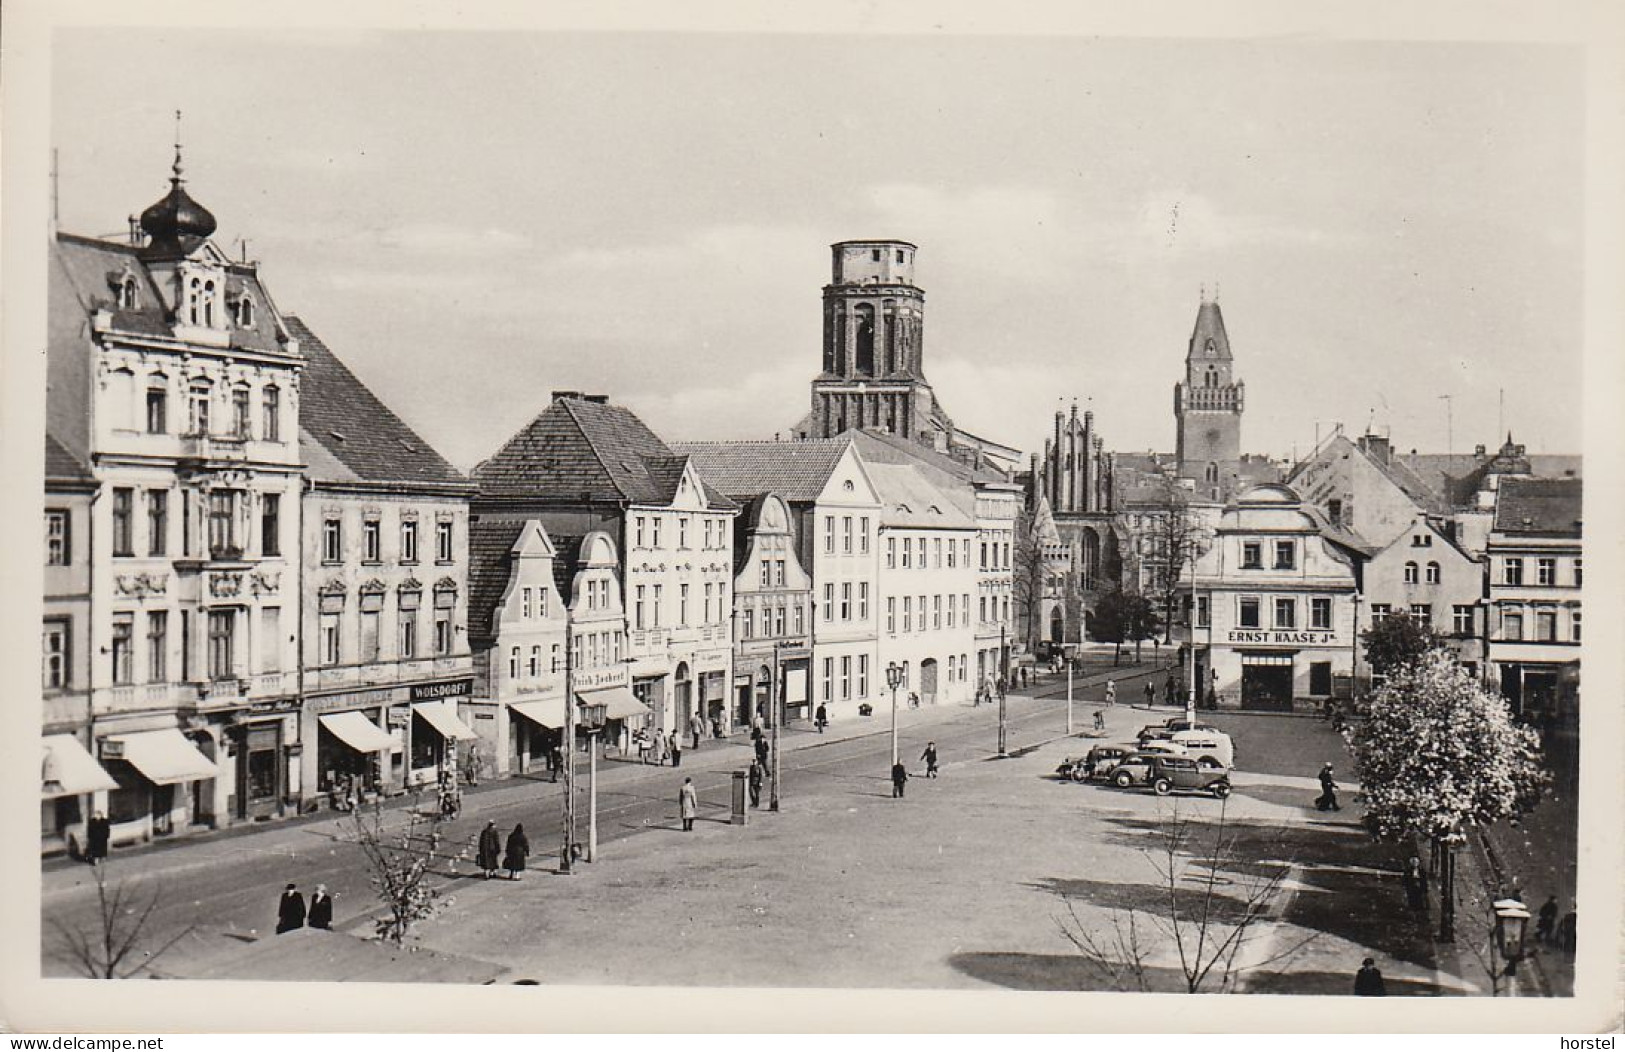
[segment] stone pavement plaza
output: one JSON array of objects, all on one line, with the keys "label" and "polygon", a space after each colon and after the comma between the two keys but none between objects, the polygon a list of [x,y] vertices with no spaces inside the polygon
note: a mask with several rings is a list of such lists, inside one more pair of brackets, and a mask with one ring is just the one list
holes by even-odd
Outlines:
[{"label": "stone pavement plaza", "polygon": [[[960,755],[935,780],[914,777],[905,800],[893,800],[885,777],[887,742],[883,736],[868,740],[875,761],[860,770],[801,770],[779,814],[753,813],[746,829],[728,825],[715,800],[692,834],[681,833],[674,802],[657,829],[610,845],[601,861],[568,878],[533,869],[522,881],[459,882],[454,906],[419,930],[422,947],[508,968],[505,979],[549,983],[952,988],[1109,989],[1060,934],[1068,896],[1086,924],[1104,920],[1111,905],[1156,909],[1155,874],[1147,859],[1173,804],[1151,794],[1060,782],[1050,775],[1063,756],[1086,749],[1088,740],[1056,740],[1003,760]],[[1310,807],[1320,761],[1341,759],[1341,744],[1318,719],[1221,715],[1239,741],[1240,761],[1226,815],[1247,859],[1292,861],[1276,919],[1261,928],[1243,956],[1256,962],[1314,935],[1302,952],[1243,978],[1242,988],[1258,992],[1343,993],[1363,955],[1376,956],[1393,993],[1469,992],[1471,985],[1435,973],[1427,933],[1405,916],[1394,851],[1373,845],[1357,826],[1354,806],[1329,816]],[[1110,738],[1128,737],[1144,722],[1167,715],[1121,705],[1107,711]],[[1180,798],[1180,811],[1212,820],[1221,805],[1208,797]],[[1171,990],[1178,977],[1166,951],[1151,970],[1153,986]],[[648,788],[673,801],[679,775]]]}]

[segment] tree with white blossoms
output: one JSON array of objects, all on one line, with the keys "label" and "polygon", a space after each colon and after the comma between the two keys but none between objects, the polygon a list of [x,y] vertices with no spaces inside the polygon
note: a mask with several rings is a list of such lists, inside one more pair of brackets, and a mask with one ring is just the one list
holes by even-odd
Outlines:
[{"label": "tree with white blossoms", "polygon": [[454,903],[432,883],[433,867],[443,838],[442,817],[437,808],[424,809],[415,798],[412,806],[406,809],[404,826],[395,834],[385,830],[385,812],[380,804],[351,816],[356,838],[367,865],[373,886],[388,912],[375,920],[375,936],[402,946],[418,923],[429,919]]},{"label": "tree with white blossoms", "polygon": [[1370,698],[1365,720],[1346,733],[1360,780],[1367,828],[1376,839],[1403,842],[1425,837],[1437,847],[1441,910],[1440,941],[1453,942],[1454,904],[1452,846],[1460,842],[1469,828],[1519,816],[1534,807],[1550,777],[1539,760],[1540,742],[1535,731],[1515,724],[1505,698],[1489,691],[1446,650],[1437,649],[1392,670],[1386,682]]}]

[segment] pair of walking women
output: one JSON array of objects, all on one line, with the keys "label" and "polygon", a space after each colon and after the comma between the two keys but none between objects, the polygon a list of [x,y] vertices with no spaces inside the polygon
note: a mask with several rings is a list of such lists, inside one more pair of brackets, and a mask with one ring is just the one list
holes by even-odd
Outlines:
[{"label": "pair of walking women", "polygon": [[480,834],[476,861],[485,879],[495,878],[500,870],[507,870],[509,879],[517,880],[526,868],[530,846],[521,824],[517,824],[507,837],[504,850],[502,838],[493,821],[489,821]]}]

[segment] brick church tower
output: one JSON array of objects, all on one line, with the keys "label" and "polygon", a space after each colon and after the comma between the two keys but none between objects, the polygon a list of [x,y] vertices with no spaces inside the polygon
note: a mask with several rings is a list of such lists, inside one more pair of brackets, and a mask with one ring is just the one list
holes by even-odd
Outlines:
[{"label": "brick church tower", "polygon": [[1197,495],[1222,501],[1235,491],[1240,473],[1240,435],[1244,398],[1244,384],[1232,378],[1233,359],[1218,302],[1208,298],[1204,289],[1186,359],[1186,377],[1174,388],[1174,411],[1177,427],[1178,476],[1195,480]]}]

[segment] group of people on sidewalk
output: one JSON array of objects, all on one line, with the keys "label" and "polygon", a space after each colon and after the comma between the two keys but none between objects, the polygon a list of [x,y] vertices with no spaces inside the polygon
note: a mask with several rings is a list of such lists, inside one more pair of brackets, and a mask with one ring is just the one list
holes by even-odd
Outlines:
[{"label": "group of people on sidewalk", "polygon": [[494,822],[488,820],[477,841],[476,864],[485,879],[496,877],[500,870],[507,870],[509,880],[517,880],[526,869],[530,848],[522,823],[518,823],[507,836],[505,846],[501,835]]},{"label": "group of people on sidewalk", "polygon": [[306,926],[330,931],[333,917],[333,901],[324,884],[317,884],[308,905],[294,883],[288,883],[279,900],[276,933],[281,934]]}]

